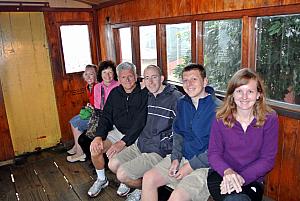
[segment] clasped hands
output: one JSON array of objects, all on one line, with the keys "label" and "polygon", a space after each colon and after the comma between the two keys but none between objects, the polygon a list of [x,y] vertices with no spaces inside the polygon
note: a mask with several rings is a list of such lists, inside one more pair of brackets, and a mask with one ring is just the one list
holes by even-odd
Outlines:
[{"label": "clasped hands", "polygon": [[229,168],[224,171],[224,173],[223,180],[220,185],[221,194],[230,194],[234,191],[236,191],[238,193],[242,192],[242,187],[245,182],[244,178],[240,175],[230,168]]},{"label": "clasped hands", "polygon": [[180,180],[192,172],[193,170],[188,162],[186,163],[179,169],[179,161],[177,160],[173,160],[169,169],[169,176],[172,177],[177,178],[175,179]]}]

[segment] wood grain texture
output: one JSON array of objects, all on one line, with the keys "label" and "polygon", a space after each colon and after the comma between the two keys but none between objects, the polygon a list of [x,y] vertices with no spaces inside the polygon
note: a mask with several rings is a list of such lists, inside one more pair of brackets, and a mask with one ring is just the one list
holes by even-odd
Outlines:
[{"label": "wood grain texture", "polygon": [[14,157],[13,145],[12,144],[9,128],[8,121],[5,108],[5,104],[4,102],[2,89],[1,82],[0,83],[0,140],[0,148],[1,146],[0,153],[0,161],[3,161],[11,159]]},{"label": "wood grain texture", "polygon": [[14,185],[11,179],[11,175],[10,166],[2,166],[4,167],[0,167],[0,187],[1,185],[0,192],[0,200],[3,201],[17,201],[16,193]]},{"label": "wood grain texture", "polygon": [[82,77],[82,72],[79,73],[65,74],[63,65],[62,54],[62,49],[61,44],[59,38],[59,26],[62,24],[87,24],[89,28],[90,34],[92,58],[92,62],[97,65],[99,59],[97,56],[96,38],[94,29],[93,16],[96,16],[91,12],[44,12],[45,19],[46,29],[48,41],[51,60],[52,64],[52,68],[54,84],[54,89],[56,97],[56,101],[59,118],[59,120],[62,136],[61,140],[64,142],[65,141],[73,139],[70,127],[69,120],[75,115],[79,113],[81,107],[86,104],[87,98],[84,81]]}]

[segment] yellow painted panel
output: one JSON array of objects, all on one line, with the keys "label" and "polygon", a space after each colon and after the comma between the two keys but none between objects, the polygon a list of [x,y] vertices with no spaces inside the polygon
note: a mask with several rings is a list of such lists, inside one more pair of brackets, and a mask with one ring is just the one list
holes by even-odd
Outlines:
[{"label": "yellow painted panel", "polygon": [[38,148],[46,148],[55,145],[59,142],[61,136],[57,111],[48,47],[46,37],[43,13],[35,12],[30,13],[16,12],[18,13],[4,12],[0,12],[0,49],[0,76],[2,84],[5,104],[14,149],[16,156],[27,152],[31,152]]}]

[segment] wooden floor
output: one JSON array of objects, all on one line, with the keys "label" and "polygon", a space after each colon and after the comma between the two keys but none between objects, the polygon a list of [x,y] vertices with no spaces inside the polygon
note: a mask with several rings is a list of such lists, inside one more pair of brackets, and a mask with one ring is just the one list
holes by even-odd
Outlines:
[{"label": "wooden floor", "polygon": [[22,157],[21,159],[16,160],[16,164],[12,165],[8,165],[0,167],[0,201],[7,201],[21,200],[28,201],[69,201],[94,200],[109,201],[122,201],[126,199],[117,196],[116,191],[118,184],[116,178],[111,172],[106,172],[110,181],[109,186],[102,191],[96,198],[90,198],[87,194],[88,189],[93,183],[96,175],[89,162],[67,163],[66,158],[67,154],[64,148],[55,147],[41,152]]},{"label": "wooden floor", "polygon": [[[108,170],[106,170],[106,174],[110,182],[108,187],[107,187],[95,198],[90,198],[86,193],[96,178],[96,174],[89,161],[83,162],[70,163],[66,161],[66,149],[60,145],[56,147],[52,148],[25,156],[17,158],[15,164],[3,166],[0,167],[0,201],[73,201],[91,200],[106,201],[123,201],[126,199],[118,196],[117,197],[116,190],[119,184],[114,174]],[[163,187],[159,189],[159,201],[166,201],[171,192]],[[270,198],[264,197],[263,201],[272,201]],[[214,201],[210,197],[207,201]]]}]

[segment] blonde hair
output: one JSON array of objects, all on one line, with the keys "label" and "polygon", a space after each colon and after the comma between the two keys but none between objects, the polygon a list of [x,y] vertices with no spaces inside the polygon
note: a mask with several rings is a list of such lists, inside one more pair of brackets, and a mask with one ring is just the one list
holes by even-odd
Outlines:
[{"label": "blonde hair", "polygon": [[86,80],[86,71],[89,69],[94,69],[95,73],[95,76],[94,74],[95,77],[94,79],[96,83],[97,81],[97,66],[92,64],[88,64],[90,65],[86,65],[85,70],[85,71],[82,76],[83,76],[84,80]]},{"label": "blonde hair", "polygon": [[248,68],[243,68],[236,72],[230,80],[228,84],[226,95],[223,104],[217,111],[216,115],[217,119],[222,119],[226,126],[232,128],[236,120],[236,105],[234,101],[233,94],[236,88],[240,87],[240,86],[248,84],[250,80],[256,81],[257,85],[257,90],[260,94],[260,95],[253,107],[253,114],[257,121],[255,126],[259,127],[263,126],[266,118],[267,114],[272,112],[273,110],[266,104],[266,100],[265,91],[262,80],[259,77],[255,72]]}]

